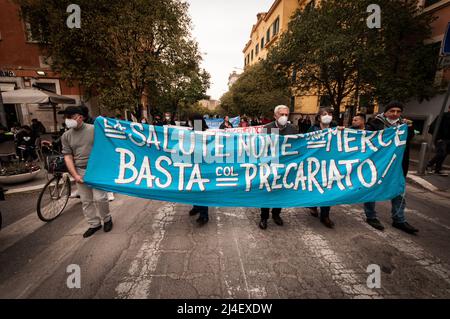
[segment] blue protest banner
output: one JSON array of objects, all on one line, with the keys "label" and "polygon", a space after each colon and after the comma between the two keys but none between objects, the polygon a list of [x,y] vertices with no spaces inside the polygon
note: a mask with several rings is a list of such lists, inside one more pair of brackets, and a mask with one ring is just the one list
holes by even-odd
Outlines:
[{"label": "blue protest banner", "polygon": [[99,189],[150,199],[207,206],[240,207],[297,207],[326,206],[388,200],[404,192],[405,184],[401,165],[407,137],[406,125],[377,132],[332,129],[300,135],[282,136],[274,134],[260,134],[217,132],[198,132],[170,127],[158,127],[98,117],[95,123],[95,141],[84,180],[87,184]]},{"label": "blue protest banner", "polygon": [[[205,120],[207,124],[210,129],[219,129],[220,125],[222,124],[224,120],[223,118],[218,118],[220,119],[205,119]],[[233,126],[235,128],[239,126],[240,122],[240,116],[236,116],[238,117],[230,118],[229,120]]]}]

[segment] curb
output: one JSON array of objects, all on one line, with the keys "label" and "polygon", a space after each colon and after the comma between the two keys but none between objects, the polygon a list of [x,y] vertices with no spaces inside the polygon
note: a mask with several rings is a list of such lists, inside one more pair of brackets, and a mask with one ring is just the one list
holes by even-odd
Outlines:
[{"label": "curb", "polygon": [[416,186],[424,190],[444,197],[450,199],[450,189],[446,190],[440,189],[435,186],[429,182],[425,180],[419,176],[411,174],[407,174],[409,175],[406,177],[407,181]]},{"label": "curb", "polygon": [[417,185],[426,190],[433,192],[439,192],[440,190],[432,184],[420,177],[416,175],[408,174],[407,176],[407,180],[411,182],[416,185]]},{"label": "curb", "polygon": [[[47,182],[46,183],[32,186],[18,188],[12,189],[5,191],[5,195],[9,195],[23,193],[31,192],[43,189]],[[74,180],[71,176],[70,179],[70,180],[73,185]]]}]

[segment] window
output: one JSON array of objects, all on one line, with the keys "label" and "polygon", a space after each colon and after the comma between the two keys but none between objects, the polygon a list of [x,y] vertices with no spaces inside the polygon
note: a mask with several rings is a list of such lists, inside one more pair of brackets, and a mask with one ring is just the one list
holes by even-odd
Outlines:
[{"label": "window", "polygon": [[267,31],[266,36],[266,42],[269,43],[270,41],[271,36],[270,35],[270,27]]},{"label": "window", "polygon": [[56,83],[40,82],[36,82],[35,85],[40,88],[44,90],[49,91],[57,94]]},{"label": "window", "polygon": [[40,25],[32,25],[26,15],[24,13],[24,23],[26,31],[26,40],[29,42],[43,42],[42,32],[42,26]]},{"label": "window", "polygon": [[254,56],[254,52],[252,49],[251,54],[251,61],[253,61]]},{"label": "window", "polygon": [[255,50],[256,56],[258,56],[259,52],[259,44],[257,44]]},{"label": "window", "polygon": [[264,41],[264,37],[262,37],[261,42],[261,51],[264,47],[264,43],[265,45]]},{"label": "window", "polygon": [[277,17],[277,18],[273,24],[273,36],[277,35],[279,33],[280,21],[279,17]]}]

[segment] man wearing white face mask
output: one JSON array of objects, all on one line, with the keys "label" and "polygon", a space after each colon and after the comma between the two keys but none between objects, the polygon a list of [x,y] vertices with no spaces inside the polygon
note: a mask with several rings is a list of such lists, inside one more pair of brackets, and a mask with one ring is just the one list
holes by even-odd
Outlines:
[{"label": "man wearing white face mask", "polygon": [[[316,123],[308,129],[308,132],[312,132],[324,130],[336,126],[333,122],[333,118],[331,109],[327,108],[321,108],[318,113],[316,117]],[[335,224],[330,218],[331,206],[324,206],[320,208],[320,215],[317,207],[309,207],[311,215],[314,217],[320,217],[320,222],[324,225],[329,228],[334,228]]]},{"label": "man wearing white face mask", "polygon": [[[71,106],[58,113],[65,115],[65,123],[68,129],[61,138],[62,144],[62,153],[64,154],[65,162],[70,174],[75,179],[82,204],[83,212],[90,226],[83,236],[85,238],[89,237],[102,228],[102,220],[104,224],[104,231],[107,232],[111,231],[113,224],[109,209],[109,203],[107,193],[103,191],[91,188],[84,184],[83,178],[85,174],[89,157],[92,150],[94,139],[94,125],[84,123],[83,110],[79,107]],[[100,216],[97,216],[97,211]]]},{"label": "man wearing white face mask", "polygon": [[[278,105],[274,111],[274,115],[275,121],[268,124],[264,126],[268,134],[272,133],[282,135],[296,135],[298,132],[298,128],[287,122],[290,112],[288,107],[284,105]],[[260,229],[267,229],[267,221],[269,217],[270,212],[270,208],[261,208],[261,219],[259,225]],[[281,212],[281,208],[272,208],[272,217],[274,221],[277,225],[281,226],[283,225],[283,221],[280,216]]]}]

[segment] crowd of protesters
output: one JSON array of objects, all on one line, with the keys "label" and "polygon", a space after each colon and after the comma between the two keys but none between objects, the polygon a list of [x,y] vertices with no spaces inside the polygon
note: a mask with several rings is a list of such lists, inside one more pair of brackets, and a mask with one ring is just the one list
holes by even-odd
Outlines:
[{"label": "crowd of protesters", "polygon": [[[89,116],[87,107],[70,107],[61,113],[65,116],[66,131],[62,138],[63,151],[71,174],[81,186],[82,192],[83,211],[90,226],[83,237],[89,237],[101,228],[102,223],[105,231],[110,231],[112,227],[112,221],[107,203],[108,195],[104,192],[89,190],[83,186],[83,178],[93,142],[93,119]],[[242,115],[237,127],[262,126],[270,133],[273,129],[276,134],[284,135],[303,134],[335,127],[339,129],[345,128],[338,125],[338,119],[334,119],[332,110],[328,108],[321,108],[317,115],[313,118],[309,115],[301,116],[295,126],[289,122],[289,107],[281,105],[275,108],[272,120],[265,116],[253,117]],[[402,164],[403,173],[406,177],[408,169],[410,140],[414,137],[412,122],[403,118],[404,104],[394,101],[384,107],[383,112],[371,119],[367,119],[365,114],[358,113],[352,118],[350,129],[376,131],[405,124],[408,126],[408,138]],[[169,111],[162,115],[154,115],[151,121],[144,117],[133,121],[145,124],[152,124],[156,126],[191,126],[196,130],[203,131],[208,129],[207,117],[199,114],[194,114],[186,121],[179,121]],[[406,206],[405,193],[391,199],[391,206],[392,226],[410,234],[414,234],[419,231],[406,221],[405,210]],[[443,160],[448,153],[450,139],[448,130],[450,118],[448,111],[444,117],[444,129],[440,129],[437,141],[437,154],[429,163],[429,167],[434,166],[436,171],[440,171]],[[267,229],[270,212],[275,225],[284,226],[281,208],[263,207],[261,211],[259,226],[262,230]],[[375,202],[367,202],[362,204],[362,210],[366,217],[366,222],[376,229],[381,231],[385,228],[378,219]],[[310,214],[328,228],[335,228],[335,222],[330,219],[332,207],[309,207]],[[18,137],[27,142],[33,143],[24,136],[35,136],[46,131],[40,124],[33,121],[33,127],[21,127],[17,132]],[[197,221],[199,225],[204,225],[209,222],[208,207],[194,206],[188,214],[192,216],[199,214]],[[219,129],[227,129],[234,128],[229,116],[225,116]],[[201,121],[201,127],[194,127],[194,121]],[[116,119],[123,120],[123,116],[117,114]]]}]

